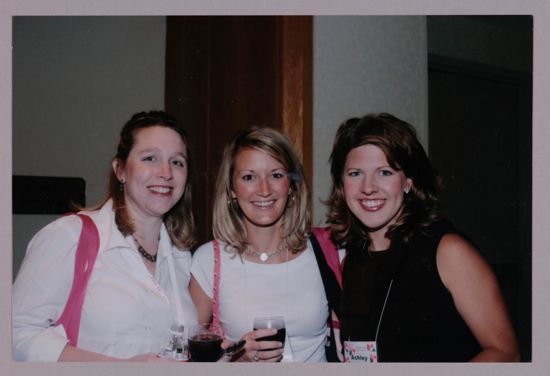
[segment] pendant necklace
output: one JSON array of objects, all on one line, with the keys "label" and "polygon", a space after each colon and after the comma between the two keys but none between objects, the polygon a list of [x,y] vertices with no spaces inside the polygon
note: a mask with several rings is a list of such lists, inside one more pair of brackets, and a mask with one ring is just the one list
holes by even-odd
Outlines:
[{"label": "pendant necklace", "polygon": [[254,255],[260,259],[260,261],[265,263],[267,261],[272,257],[277,255],[284,251],[288,251],[288,246],[286,242],[285,240],[280,248],[270,253],[266,252],[258,252],[254,250],[248,245],[246,248],[245,252],[249,254]]}]

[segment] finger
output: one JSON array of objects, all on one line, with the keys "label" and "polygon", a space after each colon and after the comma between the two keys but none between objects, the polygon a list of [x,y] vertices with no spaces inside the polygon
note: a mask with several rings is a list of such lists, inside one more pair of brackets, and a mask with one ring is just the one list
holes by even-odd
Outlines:
[{"label": "finger", "polygon": [[246,353],[246,348],[243,347],[238,351],[232,354],[229,360],[230,362],[234,362],[239,361],[243,358]]},{"label": "finger", "polygon": [[[256,341],[252,340],[246,340],[245,344],[244,345],[241,349],[236,352],[232,354],[230,361],[233,362],[248,362],[252,361],[253,355],[254,355],[256,351],[255,346],[256,348]],[[245,339],[245,336],[243,336],[242,339]]]},{"label": "finger", "polygon": [[258,356],[259,360],[267,362],[277,362],[281,360],[283,352],[283,349],[275,349],[277,350],[263,351],[258,351]]},{"label": "finger", "polygon": [[234,342],[224,339],[221,345],[222,349],[225,350],[229,347],[233,345],[234,343]]},{"label": "finger", "polygon": [[255,344],[254,348],[259,351],[261,351],[279,349],[283,347],[283,343],[276,341],[256,341]]},{"label": "finger", "polygon": [[264,362],[268,363],[272,363],[281,362],[282,358],[283,360],[283,355],[279,355],[279,356],[273,358],[262,360]]},{"label": "finger", "polygon": [[277,333],[277,330],[272,328],[263,328],[265,329],[261,329],[255,330],[249,333],[251,337],[250,339],[256,340],[263,337],[274,335]]}]

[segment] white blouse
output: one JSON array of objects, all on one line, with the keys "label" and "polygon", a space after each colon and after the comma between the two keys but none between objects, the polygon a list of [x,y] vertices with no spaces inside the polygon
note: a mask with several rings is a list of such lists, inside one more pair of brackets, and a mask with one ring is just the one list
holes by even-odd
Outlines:
[{"label": "white blouse", "polygon": [[[172,256],[186,326],[196,322],[197,318],[195,309],[187,289],[190,276],[191,255],[189,251],[180,251],[172,245],[165,227],[161,229],[155,277],[148,271],[130,236],[125,238],[116,227],[111,201],[98,211],[86,212],[95,222],[100,236],[100,248],[87,288],[82,314],[77,347],[110,356],[124,358],[150,352],[159,352],[169,339],[170,326],[176,323],[176,308],[170,275],[168,258]],[[68,341],[63,326],[52,326],[62,313],[71,288],[74,270],[75,252],[82,226],[81,219],[73,215],[60,218],[46,226],[35,235],[29,244],[26,255],[13,287],[13,355],[15,360],[34,361],[57,361]]]},{"label": "white blouse", "polygon": [[[292,359],[297,362],[326,362],[325,352],[326,336],[326,323],[328,316],[328,305],[321,277],[312,248],[308,241],[308,248],[294,259],[280,264],[263,264],[240,260],[240,256],[233,257],[233,253],[224,251],[223,245],[220,246],[221,261],[220,265],[219,316],[226,335],[229,339],[234,341],[253,329],[253,317],[282,315],[285,319],[287,336],[285,347],[285,359]],[[212,299],[214,258],[213,245],[209,242],[198,248],[193,257],[191,272],[205,293]]]}]

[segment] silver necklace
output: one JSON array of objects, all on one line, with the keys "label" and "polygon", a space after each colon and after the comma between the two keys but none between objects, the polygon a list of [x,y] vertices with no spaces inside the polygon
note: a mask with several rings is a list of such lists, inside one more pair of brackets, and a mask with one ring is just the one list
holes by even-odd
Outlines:
[{"label": "silver necklace", "polygon": [[288,246],[286,242],[287,241],[285,241],[280,248],[270,253],[266,252],[258,252],[254,250],[249,246],[251,245],[247,245],[245,252],[249,254],[254,255],[259,258],[263,263],[267,262],[270,258],[279,254],[284,251],[288,251]]}]

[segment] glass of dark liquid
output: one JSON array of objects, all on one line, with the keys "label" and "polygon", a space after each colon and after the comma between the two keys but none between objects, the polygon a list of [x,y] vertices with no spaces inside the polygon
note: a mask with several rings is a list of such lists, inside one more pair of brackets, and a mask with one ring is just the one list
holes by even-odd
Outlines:
[{"label": "glass of dark liquid", "polygon": [[281,342],[284,346],[286,335],[286,328],[284,318],[281,316],[270,316],[266,317],[260,317],[254,318],[253,325],[254,330],[269,328],[277,329],[277,333],[273,335],[269,336],[262,337],[257,339],[257,341],[277,341]]},{"label": "glass of dark liquid", "polygon": [[221,328],[210,324],[197,324],[190,327],[188,341],[188,348],[192,363],[193,362],[215,362],[219,360],[224,353],[221,346],[223,339]]}]

